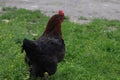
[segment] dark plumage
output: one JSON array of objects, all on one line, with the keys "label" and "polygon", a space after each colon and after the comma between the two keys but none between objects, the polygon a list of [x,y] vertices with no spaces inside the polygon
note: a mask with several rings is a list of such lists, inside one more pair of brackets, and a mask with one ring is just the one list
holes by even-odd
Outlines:
[{"label": "dark plumage", "polygon": [[59,62],[63,60],[65,51],[65,46],[64,41],[62,37],[61,26],[62,21],[63,23],[64,17],[64,13],[61,11],[59,11],[59,14],[53,15],[50,20],[49,20],[46,28],[42,36],[38,39],[34,41],[33,41],[26,39],[23,40],[22,51],[25,50],[26,54],[25,58],[25,62],[29,65],[30,69],[30,76],[39,77],[44,77],[44,73],[46,72],[50,75],[54,74],[56,72],[58,63]]}]

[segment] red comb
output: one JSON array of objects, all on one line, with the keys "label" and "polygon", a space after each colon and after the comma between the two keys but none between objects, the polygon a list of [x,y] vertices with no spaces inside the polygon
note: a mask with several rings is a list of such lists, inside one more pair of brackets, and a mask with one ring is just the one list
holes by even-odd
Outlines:
[{"label": "red comb", "polygon": [[59,10],[58,13],[60,15],[64,16],[64,14],[63,10]]}]

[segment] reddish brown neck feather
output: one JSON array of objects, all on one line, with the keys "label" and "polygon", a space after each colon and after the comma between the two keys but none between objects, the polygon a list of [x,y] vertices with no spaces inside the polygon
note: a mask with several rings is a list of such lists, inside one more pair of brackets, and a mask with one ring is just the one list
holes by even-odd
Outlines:
[{"label": "reddish brown neck feather", "polygon": [[61,38],[62,38],[61,25],[60,19],[59,21],[58,18],[55,18],[59,16],[53,16],[48,22],[47,26],[43,35],[56,37],[57,36]]}]

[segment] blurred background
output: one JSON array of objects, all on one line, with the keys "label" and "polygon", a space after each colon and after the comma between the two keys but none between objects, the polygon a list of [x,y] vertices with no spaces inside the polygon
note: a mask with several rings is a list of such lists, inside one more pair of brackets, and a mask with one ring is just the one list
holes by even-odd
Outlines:
[{"label": "blurred background", "polygon": [[52,14],[54,13],[60,9],[63,9],[66,15],[70,17],[70,21],[74,21],[78,23],[85,23],[91,21],[91,19],[96,18],[100,18],[113,19],[120,20],[120,0],[71,0],[73,1],[69,0],[0,0],[0,7],[10,6],[14,7],[15,6],[18,8],[24,8],[32,10],[36,10],[37,9],[42,11],[42,13],[46,14],[48,16],[54,15]]}]

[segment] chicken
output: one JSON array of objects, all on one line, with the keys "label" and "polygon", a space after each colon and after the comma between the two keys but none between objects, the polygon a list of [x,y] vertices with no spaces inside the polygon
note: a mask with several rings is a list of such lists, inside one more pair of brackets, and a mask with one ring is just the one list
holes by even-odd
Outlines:
[{"label": "chicken", "polygon": [[25,62],[29,65],[30,71],[30,77],[44,77],[45,75],[46,74],[51,75],[55,74],[56,70],[57,72],[57,67],[58,63],[62,61],[64,59],[65,51],[65,46],[63,38],[62,39],[61,25],[64,20],[64,13],[61,9],[60,11],[59,9],[58,14],[53,15],[48,22],[48,23],[44,32],[42,36],[36,40],[34,41],[33,41],[26,39],[23,40],[22,51],[23,53],[24,49],[26,54],[25,58]]}]

